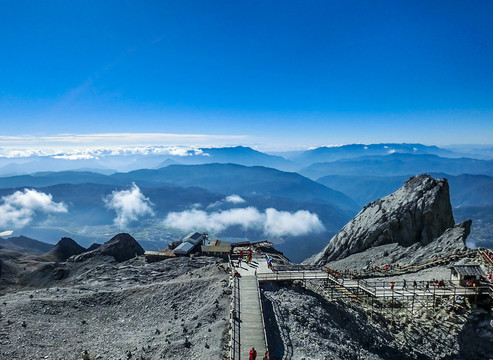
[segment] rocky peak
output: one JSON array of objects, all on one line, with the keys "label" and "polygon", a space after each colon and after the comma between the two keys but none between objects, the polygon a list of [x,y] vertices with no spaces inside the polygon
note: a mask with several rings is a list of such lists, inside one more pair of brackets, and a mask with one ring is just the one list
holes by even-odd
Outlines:
[{"label": "rocky peak", "polygon": [[307,263],[324,264],[330,261],[341,259],[353,254],[361,252],[373,247],[393,243],[406,247],[415,244],[426,245],[443,234],[446,230],[454,225],[454,221],[450,200],[448,183],[446,179],[435,179],[425,174],[412,177],[399,189],[392,194],[368,204],[337,234],[330,241],[323,251],[307,260]]},{"label": "rocky peak", "polygon": [[67,260],[71,256],[80,254],[86,251],[86,249],[78,244],[77,242],[72,239],[67,237],[63,237],[55,246],[51,251],[47,253],[47,257],[52,258],[56,261],[63,262]]},{"label": "rocky peak", "polygon": [[72,258],[73,261],[82,261],[91,257],[99,255],[106,256],[110,256],[114,257],[116,261],[121,262],[128,260],[138,255],[144,255],[144,250],[132,236],[126,233],[121,233],[116,235],[108,241],[94,250],[86,252]]}]

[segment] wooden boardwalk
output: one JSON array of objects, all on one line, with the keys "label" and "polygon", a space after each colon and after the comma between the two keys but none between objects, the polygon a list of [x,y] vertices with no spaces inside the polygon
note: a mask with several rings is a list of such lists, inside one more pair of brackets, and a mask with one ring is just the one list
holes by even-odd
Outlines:
[{"label": "wooden boardwalk", "polygon": [[232,339],[231,360],[245,360],[249,358],[249,351],[253,346],[257,352],[257,359],[262,359],[267,349],[267,345],[265,327],[259,287],[257,277],[257,270],[261,272],[265,271],[266,265],[262,262],[263,258],[256,258],[249,264],[243,263],[239,269],[237,266],[233,269],[241,275],[234,279],[233,309],[235,317],[232,323]]},{"label": "wooden boardwalk", "polygon": [[265,353],[267,347],[265,337],[265,333],[263,316],[257,280],[255,276],[244,276],[239,280],[240,306],[240,343],[241,359],[249,359],[249,352],[252,347],[255,347],[258,355],[257,357],[261,359]]}]

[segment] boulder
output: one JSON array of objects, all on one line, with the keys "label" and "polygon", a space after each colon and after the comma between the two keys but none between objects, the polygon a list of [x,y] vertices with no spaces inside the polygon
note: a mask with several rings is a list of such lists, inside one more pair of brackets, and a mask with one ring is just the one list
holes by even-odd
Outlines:
[{"label": "boulder", "polygon": [[144,250],[132,236],[126,233],[120,233],[94,250],[86,252],[71,258],[70,260],[76,262],[83,261],[89,258],[100,255],[103,256],[112,256],[116,261],[121,262],[134,258],[135,256],[144,254]]},{"label": "boulder", "polygon": [[327,246],[319,253],[306,260],[305,263],[323,265],[330,261],[341,259],[353,254],[361,252],[373,247],[394,243],[407,247],[417,243],[424,247],[440,236],[448,229],[455,225],[450,200],[448,183],[446,179],[435,179],[428,175],[422,174],[411,178],[399,189],[392,194],[367,205],[337,234],[332,238]]}]

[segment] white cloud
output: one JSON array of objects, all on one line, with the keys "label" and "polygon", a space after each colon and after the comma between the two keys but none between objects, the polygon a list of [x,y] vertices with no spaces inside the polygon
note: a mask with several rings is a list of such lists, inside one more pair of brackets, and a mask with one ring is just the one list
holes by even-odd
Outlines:
[{"label": "white cloud", "polygon": [[10,226],[14,228],[21,228],[29,224],[37,213],[43,213],[47,214],[54,213],[65,213],[68,211],[66,206],[62,202],[58,203],[53,201],[52,195],[37,191],[33,189],[24,189],[24,191],[17,191],[11,195],[2,197],[2,204],[0,204],[0,227]]},{"label": "white cloud", "polygon": [[324,230],[324,227],[317,215],[305,210],[301,210],[294,213],[290,213],[285,211],[279,211],[273,208],[268,208],[266,211],[266,218],[264,226],[264,231],[266,235],[275,236],[291,235],[296,236],[305,235],[314,232],[320,232]]},{"label": "white cloud", "polygon": [[196,229],[215,232],[220,232],[231,226],[241,226],[245,229],[256,228],[262,223],[263,215],[256,209],[252,207],[236,209],[231,209],[223,211],[208,213],[206,211],[194,209],[181,212],[170,212],[167,216],[164,221],[167,226],[185,231]]},{"label": "white cloud", "polygon": [[115,210],[117,215],[114,221],[115,225],[119,226],[120,228],[126,226],[131,221],[137,220],[140,217],[146,215],[154,215],[152,208],[153,205],[151,201],[141,193],[140,188],[133,182],[131,189],[127,190],[115,191],[104,199],[107,208]]},{"label": "white cloud", "polygon": [[232,194],[234,195],[227,196],[224,201],[235,204],[245,203],[246,201],[238,195]]},{"label": "white cloud", "polygon": [[2,199],[5,203],[13,206],[19,208],[29,209],[35,211],[41,211],[46,213],[55,212],[67,212],[66,206],[62,203],[57,203],[53,201],[52,195],[37,191],[33,189],[24,189],[24,192],[18,191],[11,195],[2,197]]},{"label": "white cloud", "polygon": [[[37,136],[33,135],[10,136],[0,135],[0,156],[5,157],[44,156],[65,156],[78,155],[95,156],[102,151],[108,155],[125,154],[157,154],[164,153],[181,156],[199,155],[208,156],[208,154],[201,152],[200,148],[219,146],[230,146],[246,140],[250,137],[243,135],[226,135],[192,134],[146,133],[98,133],[96,134],[64,134]],[[123,138],[127,146],[121,146]],[[158,146],[154,144],[166,144]]]},{"label": "white cloud", "polygon": [[238,208],[209,213],[205,211],[194,209],[181,212],[172,212],[168,214],[164,221],[165,225],[174,228],[184,231],[199,230],[213,232],[220,232],[232,226],[240,226],[244,229],[255,229],[262,230],[265,235],[275,237],[287,235],[298,236],[323,231],[324,227],[317,215],[305,210],[298,211],[294,213],[269,208],[263,213],[253,207]]},{"label": "white cloud", "polygon": [[233,226],[240,226],[245,229],[258,228],[262,222],[264,217],[256,208],[252,207],[245,208],[238,208],[226,210],[224,211],[211,213],[209,216],[211,223],[216,224],[220,224],[224,229]]},{"label": "white cloud", "polygon": [[98,158],[93,155],[87,154],[64,154],[60,155],[55,155],[52,157],[56,159],[75,160],[85,160],[96,159]]},{"label": "white cloud", "polygon": [[246,203],[246,201],[238,195],[233,194],[226,197],[225,198],[210,204],[207,207],[207,209],[211,209],[222,205],[225,203],[230,203],[235,205],[239,204]]},{"label": "white cloud", "polygon": [[[105,157],[118,155],[122,156],[137,155],[167,155],[184,157],[193,156],[211,156],[207,153],[204,153],[201,148],[194,146],[166,146],[156,145],[120,146],[108,144],[106,147],[89,147],[69,146],[66,147],[60,146],[31,149],[28,147],[21,149],[10,147],[0,148],[0,157],[10,158],[27,157],[34,157],[49,156],[55,159],[76,160],[89,160],[94,159],[98,160]],[[0,144],[2,143],[0,135]]]},{"label": "white cloud", "polygon": [[7,227],[20,228],[24,227],[29,224],[34,216],[34,211],[27,209],[22,209],[16,208],[8,204],[2,204],[0,207],[0,227]]},{"label": "white cloud", "polygon": [[180,212],[169,212],[164,221],[167,226],[184,231],[188,231],[192,229],[197,229],[209,231],[218,231],[223,230],[219,226],[211,223],[209,216],[206,212],[202,210],[193,209]]},{"label": "white cloud", "polygon": [[0,232],[0,237],[7,236],[9,236],[13,234],[13,231],[12,230],[8,230],[6,231]]}]

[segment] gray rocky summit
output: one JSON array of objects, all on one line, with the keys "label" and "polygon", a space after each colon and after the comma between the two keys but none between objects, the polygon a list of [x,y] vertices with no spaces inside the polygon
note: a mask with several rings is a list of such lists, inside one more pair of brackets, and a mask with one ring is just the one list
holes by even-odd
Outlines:
[{"label": "gray rocky summit", "polygon": [[454,220],[450,200],[448,183],[446,179],[435,179],[425,174],[412,177],[399,189],[392,194],[368,204],[337,234],[333,237],[327,246],[319,253],[308,259],[306,263],[321,264],[344,258],[350,255],[362,252],[368,249],[387,244],[397,244],[403,247],[409,247],[415,244],[422,246],[428,245],[435,239],[441,236],[448,229],[454,226]]},{"label": "gray rocky summit", "polygon": [[105,256],[112,256],[118,262],[122,262],[130,259],[136,256],[144,254],[144,250],[132,236],[126,233],[121,233],[116,235],[111,239],[95,249],[72,257],[69,260],[77,262],[85,260],[98,255]]},{"label": "gray rocky summit", "polygon": [[74,255],[78,255],[82,253],[87,251],[86,249],[78,244],[72,239],[67,237],[63,237],[56,245],[51,251],[46,254],[46,257],[50,258],[58,262],[64,262],[70,257]]}]

